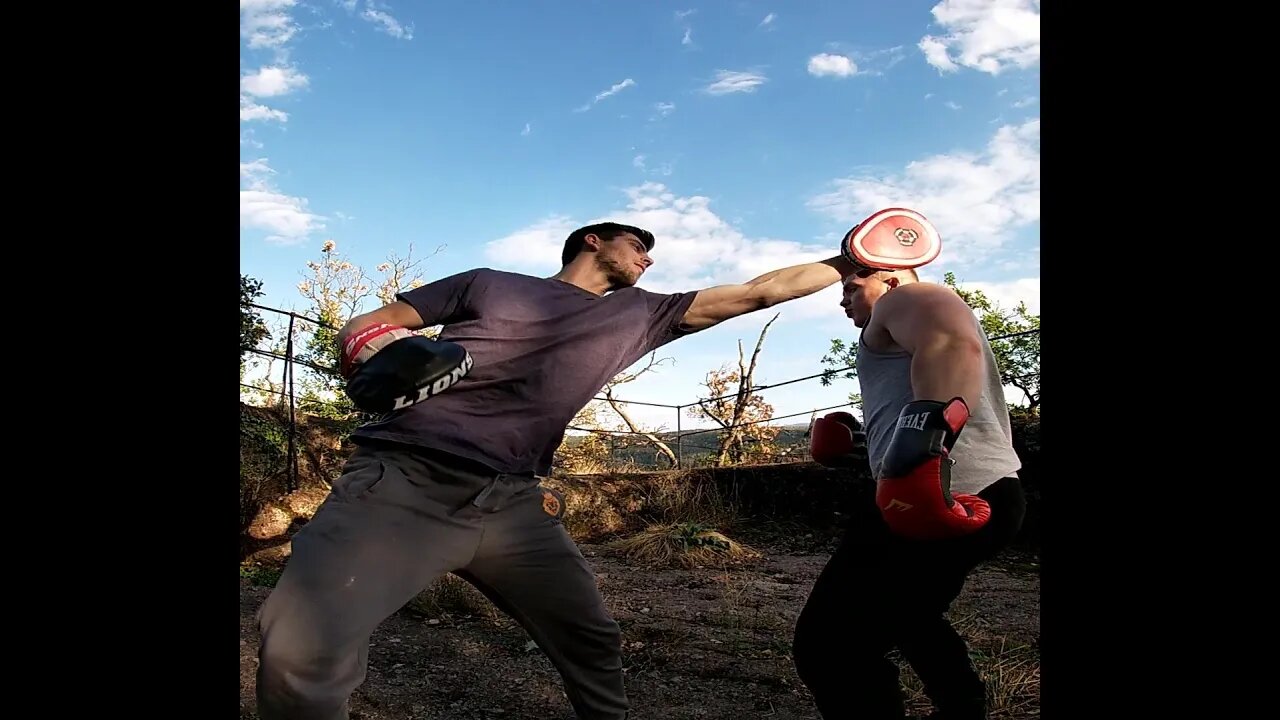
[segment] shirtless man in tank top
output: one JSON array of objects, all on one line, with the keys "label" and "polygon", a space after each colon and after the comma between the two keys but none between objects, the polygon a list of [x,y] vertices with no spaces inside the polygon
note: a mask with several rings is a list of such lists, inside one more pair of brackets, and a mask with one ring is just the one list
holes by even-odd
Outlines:
[{"label": "shirtless man in tank top", "polygon": [[878,485],[859,508],[845,538],[816,582],[796,625],[793,654],[796,666],[824,718],[900,719],[906,718],[897,665],[886,654],[895,649],[912,666],[937,710],[930,719],[975,720],[987,717],[984,685],[971,663],[966,644],[945,616],[973,569],[1005,548],[1020,530],[1026,508],[1002,381],[990,345],[970,307],[949,287],[920,281],[914,269],[888,272],[863,271],[844,278],[842,308],[861,332],[856,357],[866,429],[847,413],[833,413],[815,423],[812,439],[814,460],[830,466],[848,466],[851,457],[867,457]]}]

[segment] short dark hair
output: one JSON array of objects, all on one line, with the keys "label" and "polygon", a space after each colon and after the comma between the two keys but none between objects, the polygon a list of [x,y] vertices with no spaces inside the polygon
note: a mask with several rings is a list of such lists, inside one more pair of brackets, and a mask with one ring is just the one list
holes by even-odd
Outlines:
[{"label": "short dark hair", "polygon": [[577,256],[584,246],[585,236],[593,234],[606,241],[626,233],[634,234],[645,246],[646,251],[651,251],[656,243],[654,235],[649,231],[636,227],[614,222],[603,222],[579,228],[570,233],[565,242],[562,254],[562,265],[567,265]]}]

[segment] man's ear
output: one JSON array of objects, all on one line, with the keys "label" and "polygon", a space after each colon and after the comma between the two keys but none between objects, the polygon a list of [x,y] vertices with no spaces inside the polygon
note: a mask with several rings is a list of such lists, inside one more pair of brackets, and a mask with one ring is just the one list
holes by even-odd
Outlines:
[{"label": "man's ear", "polygon": [[584,248],[589,248],[594,251],[599,251],[603,241],[597,234],[588,234],[584,237],[583,242]]},{"label": "man's ear", "polygon": [[896,277],[890,276],[884,279],[885,284],[889,286],[890,289],[898,287],[900,284],[900,280]]}]

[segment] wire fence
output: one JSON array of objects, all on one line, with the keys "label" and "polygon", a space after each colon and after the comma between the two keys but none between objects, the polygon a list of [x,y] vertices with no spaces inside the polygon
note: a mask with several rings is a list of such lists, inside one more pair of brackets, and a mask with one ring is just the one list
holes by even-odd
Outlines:
[{"label": "wire fence", "polygon": [[[692,440],[697,436],[766,424],[807,415],[810,419],[799,439],[807,440],[808,431],[817,414],[856,406],[854,401],[779,415],[770,413],[767,418],[733,422],[732,418],[719,419],[707,409],[707,404],[724,400],[753,398],[764,391],[823,378],[829,381],[854,370],[853,364],[771,384],[754,385],[744,390],[676,405],[624,399],[610,396],[597,396],[592,399],[614,408],[619,404],[671,409],[675,414],[675,431],[637,429],[629,420],[625,423],[633,429],[613,430],[569,424],[566,429],[602,436],[610,440],[611,453],[617,453],[620,438],[625,442],[622,448],[644,446],[666,455],[674,469],[687,466],[686,450],[717,454],[727,450],[718,442],[709,445]],[[297,421],[299,397],[296,391],[295,367],[300,365],[332,380],[340,377],[339,369],[296,357],[295,342],[299,322],[335,331],[339,329],[319,319],[302,314],[248,302],[243,307],[275,314],[287,318],[287,327],[283,345],[270,350],[255,346],[242,346],[241,351],[284,363],[279,387],[264,387],[240,381],[241,390],[249,390],[281,398],[280,405],[288,404],[288,456],[290,485],[296,487],[297,467]],[[792,461],[809,460],[807,441],[770,449],[756,449],[753,458],[766,461],[784,459]],[[682,423],[687,411],[700,407],[700,418],[715,423],[706,427],[685,429]],[[988,339],[992,343],[1040,333],[1038,328],[993,336]],[[305,400],[308,405],[340,405],[337,401],[327,400],[309,388]],[[1039,371],[1017,375],[1003,374],[1006,385],[1039,376]],[[264,380],[273,385],[269,363]]]}]

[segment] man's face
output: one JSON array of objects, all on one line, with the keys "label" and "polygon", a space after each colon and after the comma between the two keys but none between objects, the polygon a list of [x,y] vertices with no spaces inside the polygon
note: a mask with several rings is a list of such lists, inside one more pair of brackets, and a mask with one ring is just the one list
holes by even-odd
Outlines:
[{"label": "man's face", "polygon": [[892,286],[873,272],[864,272],[847,277],[843,283],[843,296],[840,304],[845,310],[846,316],[852,319],[856,327],[864,329],[871,316],[874,305]]},{"label": "man's face", "polygon": [[643,244],[634,234],[624,233],[609,240],[601,242],[595,256],[597,266],[606,276],[611,289],[634,286],[647,268],[654,264]]}]

